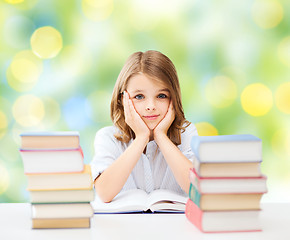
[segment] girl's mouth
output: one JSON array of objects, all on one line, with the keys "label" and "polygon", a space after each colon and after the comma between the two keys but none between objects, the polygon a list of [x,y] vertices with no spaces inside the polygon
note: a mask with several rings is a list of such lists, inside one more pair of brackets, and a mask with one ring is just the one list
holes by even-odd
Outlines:
[{"label": "girl's mouth", "polygon": [[149,120],[155,120],[160,116],[158,115],[151,115],[147,116],[145,116],[143,117]]}]

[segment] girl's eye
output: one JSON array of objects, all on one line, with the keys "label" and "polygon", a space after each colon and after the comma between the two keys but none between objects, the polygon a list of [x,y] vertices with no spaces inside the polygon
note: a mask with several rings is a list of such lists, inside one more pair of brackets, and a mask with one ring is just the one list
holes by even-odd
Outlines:
[{"label": "girl's eye", "polygon": [[144,96],[140,94],[139,94],[134,97],[134,98],[138,100],[140,100],[144,98]]},{"label": "girl's eye", "polygon": [[167,95],[163,94],[159,94],[158,97],[158,98],[162,98],[161,99],[167,98]]}]

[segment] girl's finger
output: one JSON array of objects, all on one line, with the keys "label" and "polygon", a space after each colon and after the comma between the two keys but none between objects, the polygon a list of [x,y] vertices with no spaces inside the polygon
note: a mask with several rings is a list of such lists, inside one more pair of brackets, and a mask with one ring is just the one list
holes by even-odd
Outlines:
[{"label": "girl's finger", "polygon": [[123,99],[123,103],[124,109],[125,119],[129,119],[128,118],[130,114],[130,112],[128,100],[128,94],[125,90],[124,92]]}]

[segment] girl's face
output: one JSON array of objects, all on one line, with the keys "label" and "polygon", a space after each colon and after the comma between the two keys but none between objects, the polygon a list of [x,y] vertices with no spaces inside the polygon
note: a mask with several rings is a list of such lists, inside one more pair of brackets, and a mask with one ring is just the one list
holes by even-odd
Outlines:
[{"label": "girl's face", "polygon": [[149,78],[142,74],[137,74],[130,78],[128,82],[127,90],[137,112],[150,129],[153,130],[158,124],[165,116],[167,112],[169,105],[171,97],[168,89],[164,83],[157,81],[153,79]]}]

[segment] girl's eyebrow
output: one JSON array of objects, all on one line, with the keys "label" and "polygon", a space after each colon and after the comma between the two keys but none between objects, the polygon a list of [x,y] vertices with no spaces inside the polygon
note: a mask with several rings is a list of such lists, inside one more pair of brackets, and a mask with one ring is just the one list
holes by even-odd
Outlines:
[{"label": "girl's eyebrow", "polygon": [[157,91],[161,92],[166,91],[166,92],[170,92],[169,89],[165,88],[164,89],[160,89]]},{"label": "girl's eyebrow", "polygon": [[133,94],[143,92],[143,90],[136,89],[138,90],[135,90],[131,93],[135,93]]},{"label": "girl's eyebrow", "polygon": [[[131,92],[134,94],[139,93],[141,93],[145,91],[141,89],[137,89]],[[158,89],[157,92],[168,92],[169,93],[170,92],[169,89],[165,88],[163,89]]]}]

